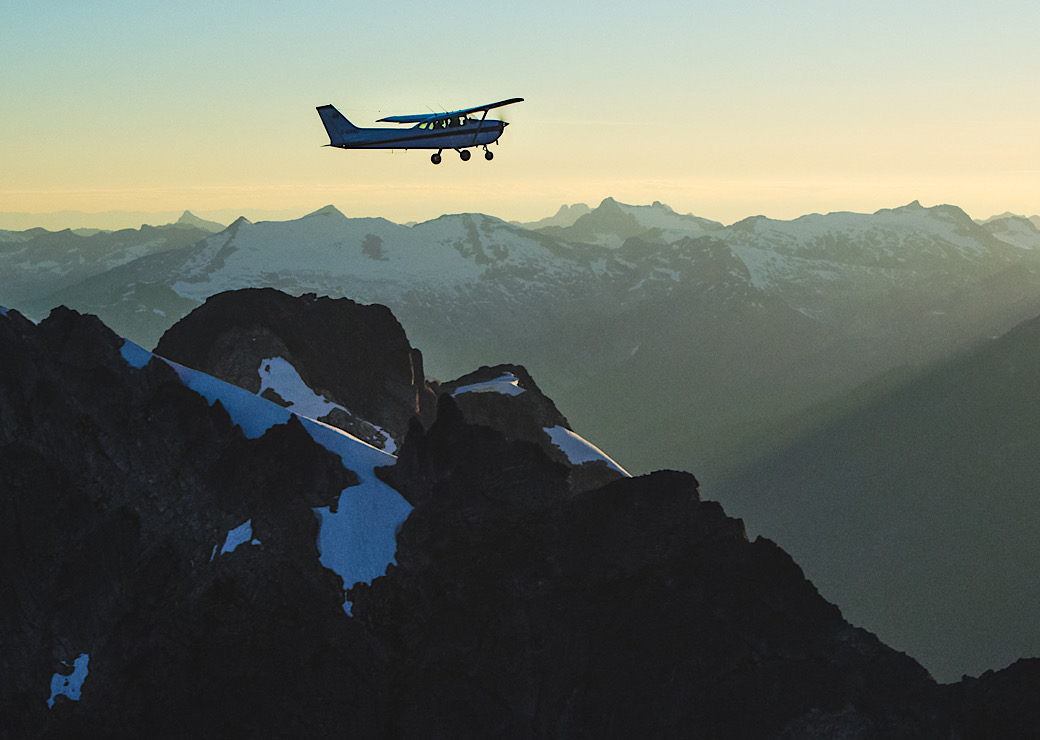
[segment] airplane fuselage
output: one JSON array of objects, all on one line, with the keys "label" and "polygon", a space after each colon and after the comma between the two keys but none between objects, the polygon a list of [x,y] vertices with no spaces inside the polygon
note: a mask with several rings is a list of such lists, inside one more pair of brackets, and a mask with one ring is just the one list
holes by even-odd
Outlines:
[{"label": "airplane fuselage", "polygon": [[423,123],[407,128],[359,128],[345,135],[342,141],[330,144],[335,147],[347,149],[459,149],[492,144],[500,138],[507,123],[499,120],[482,120],[467,118],[460,124],[454,119]]},{"label": "airplane fuselage", "polygon": [[[329,146],[345,149],[433,149],[437,151],[431,158],[434,164],[440,163],[442,150],[455,149],[464,161],[470,158],[469,148],[484,147],[486,159],[491,160],[493,156],[486,146],[500,139],[507,122],[486,118],[489,110],[522,101],[520,97],[495,103],[448,113],[392,116],[379,120],[399,124],[416,124],[406,128],[360,128],[351,123],[332,105],[318,106],[317,111],[330,137]],[[474,112],[484,112],[479,119],[468,116]]]}]

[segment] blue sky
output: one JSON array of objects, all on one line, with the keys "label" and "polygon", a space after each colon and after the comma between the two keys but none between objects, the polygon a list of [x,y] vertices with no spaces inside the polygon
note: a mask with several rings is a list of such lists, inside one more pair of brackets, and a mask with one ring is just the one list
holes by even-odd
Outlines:
[{"label": "blue sky", "polygon": [[[748,2],[530,2],[501,8],[471,1],[366,3],[292,2],[0,2],[0,100],[0,211],[158,211],[307,213],[331,202],[349,215],[420,221],[447,212],[480,211],[516,220],[550,215],[561,203],[596,202],[608,195],[633,204],[662,200],[677,209],[729,223],[756,213],[780,218],[836,210],[869,211],[910,202],[955,203],[978,218],[1009,210],[1029,215],[1040,212],[1040,103],[1031,84],[1040,65],[1040,5],[1024,2]],[[425,152],[350,152],[330,149],[314,107],[330,102],[360,126],[386,115],[465,107],[516,96],[527,100],[503,112],[511,122],[490,164],[478,156],[464,164],[451,153],[435,168]]]}]

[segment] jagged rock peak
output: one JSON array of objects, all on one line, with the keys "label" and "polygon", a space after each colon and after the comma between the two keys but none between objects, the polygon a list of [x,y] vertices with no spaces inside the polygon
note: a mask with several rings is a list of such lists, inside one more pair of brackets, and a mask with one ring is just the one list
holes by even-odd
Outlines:
[{"label": "jagged rock peak", "polygon": [[569,467],[572,490],[587,490],[627,475],[625,471],[600,450],[576,434],[550,398],[544,395],[526,369],[522,365],[503,364],[492,367],[486,366],[452,381],[442,384],[439,392],[443,395],[451,395],[467,422],[494,428],[512,440],[525,440],[539,446],[551,460]]},{"label": "jagged rock peak", "polygon": [[215,295],[167,331],[156,348],[157,354],[290,406],[297,403],[322,410],[322,414],[299,412],[331,423],[381,448],[391,449],[390,441],[402,438],[412,415],[431,421],[436,398],[424,378],[421,352],[411,347],[400,324],[385,305],[362,305],[346,299],[335,299],[308,294],[296,298],[271,288],[231,291]]},{"label": "jagged rock peak", "polygon": [[534,506],[567,495],[567,467],[551,461],[539,445],[522,439],[510,439],[500,431],[487,425],[470,423],[451,394],[444,392],[438,397],[436,419],[427,431],[415,418],[411,423],[394,466],[379,469],[380,477],[393,486],[414,506],[434,496],[447,497],[470,496],[469,489],[477,486],[483,493],[463,507]]}]

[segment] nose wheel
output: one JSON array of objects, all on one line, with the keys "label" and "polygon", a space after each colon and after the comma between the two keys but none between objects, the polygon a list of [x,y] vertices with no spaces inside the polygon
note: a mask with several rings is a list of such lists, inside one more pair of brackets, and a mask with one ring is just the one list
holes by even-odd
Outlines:
[{"label": "nose wheel", "polygon": [[492,160],[494,156],[493,152],[486,148],[485,146],[484,156],[487,161],[491,161]]}]

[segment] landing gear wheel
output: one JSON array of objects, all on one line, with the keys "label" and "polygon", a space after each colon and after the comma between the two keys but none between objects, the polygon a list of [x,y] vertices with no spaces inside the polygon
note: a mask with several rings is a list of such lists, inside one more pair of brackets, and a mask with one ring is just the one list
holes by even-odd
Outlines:
[{"label": "landing gear wheel", "polygon": [[439,151],[431,156],[431,162],[435,165],[440,164],[442,159]]},{"label": "landing gear wheel", "polygon": [[469,160],[471,156],[471,152],[466,149],[462,149],[459,153],[461,160],[465,162]]},{"label": "landing gear wheel", "polygon": [[485,151],[484,155],[486,160],[490,161],[492,160],[494,156],[493,152],[489,150],[485,150]]}]

